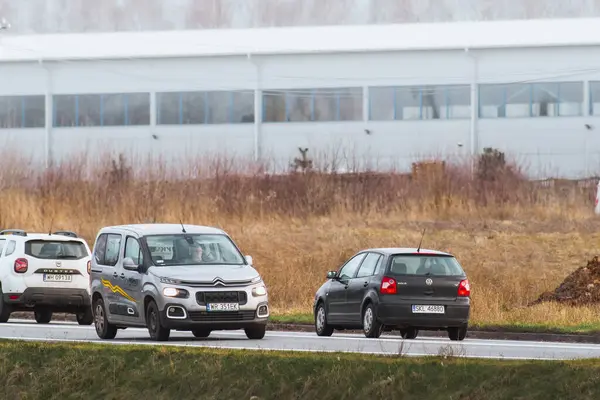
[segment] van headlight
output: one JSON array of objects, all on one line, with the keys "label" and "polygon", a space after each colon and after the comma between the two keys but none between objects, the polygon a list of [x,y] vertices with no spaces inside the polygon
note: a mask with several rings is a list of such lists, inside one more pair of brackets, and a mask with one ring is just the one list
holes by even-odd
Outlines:
[{"label": "van headlight", "polygon": [[165,287],[162,292],[165,297],[180,298],[186,298],[189,296],[189,292],[187,290],[170,287]]},{"label": "van headlight", "polygon": [[258,276],[252,279],[251,278],[251,282],[252,284],[261,282],[262,280],[262,279],[260,275],[258,275]]},{"label": "van headlight", "polygon": [[267,293],[267,291],[264,285],[259,285],[261,286],[257,286],[252,289],[252,295],[255,297],[265,296]]}]

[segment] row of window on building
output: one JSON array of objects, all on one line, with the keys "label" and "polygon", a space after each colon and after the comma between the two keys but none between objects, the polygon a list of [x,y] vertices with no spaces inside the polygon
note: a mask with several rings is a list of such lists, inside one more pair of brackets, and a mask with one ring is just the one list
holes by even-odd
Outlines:
[{"label": "row of window on building", "polygon": [[[479,118],[537,117],[546,116],[579,116],[584,114],[584,82],[554,82],[541,83],[483,84],[479,86]],[[469,85],[446,85],[442,86],[370,87],[368,120],[376,121],[450,119],[469,119],[471,112],[471,94]],[[345,88],[274,90],[263,91],[263,122],[358,121],[363,119],[363,88]],[[252,90],[244,91],[179,92],[156,93],[156,124],[161,125],[220,124],[254,123],[254,94]],[[52,118],[54,127],[110,126],[137,126],[150,124],[150,93],[122,93],[111,94],[53,95],[54,108]],[[45,97],[41,95],[0,97],[0,128],[40,128],[45,126]],[[600,115],[600,82],[593,81],[589,87],[589,114]]]}]

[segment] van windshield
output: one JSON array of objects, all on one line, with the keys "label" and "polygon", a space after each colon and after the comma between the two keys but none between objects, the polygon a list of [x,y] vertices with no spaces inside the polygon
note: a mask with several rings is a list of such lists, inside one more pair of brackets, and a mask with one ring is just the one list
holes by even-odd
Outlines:
[{"label": "van windshield", "polygon": [[389,272],[390,275],[403,275],[426,276],[465,276],[464,271],[456,258],[452,256],[432,254],[400,254],[391,257]]},{"label": "van windshield", "polygon": [[227,264],[228,265],[240,265],[245,263],[244,257],[242,256],[229,237],[221,234],[185,234],[162,235],[152,235],[146,236],[146,241],[153,263],[158,266],[205,265]]}]

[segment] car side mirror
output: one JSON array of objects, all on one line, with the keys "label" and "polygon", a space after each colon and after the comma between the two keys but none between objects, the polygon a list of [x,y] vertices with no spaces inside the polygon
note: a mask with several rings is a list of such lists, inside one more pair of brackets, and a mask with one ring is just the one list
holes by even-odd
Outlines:
[{"label": "car side mirror", "polygon": [[127,270],[134,271],[139,271],[139,267],[138,265],[134,263],[133,259],[130,257],[126,257],[123,261],[123,268]]},{"label": "car side mirror", "polygon": [[337,279],[338,277],[337,271],[329,271],[327,274],[327,279]]},{"label": "car side mirror", "polygon": [[252,266],[253,264],[253,260],[252,256],[248,255],[246,255],[245,258],[248,264]]}]

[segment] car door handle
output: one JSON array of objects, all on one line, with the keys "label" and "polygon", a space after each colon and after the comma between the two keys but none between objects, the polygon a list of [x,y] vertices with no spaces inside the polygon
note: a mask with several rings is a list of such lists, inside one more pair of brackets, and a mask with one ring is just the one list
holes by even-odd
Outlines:
[{"label": "car door handle", "polygon": [[365,281],[363,285],[365,287],[369,286],[368,285],[368,281]]},{"label": "car door handle", "polygon": [[125,275],[123,272],[120,276],[121,279],[125,279]]},{"label": "car door handle", "polygon": [[117,272],[114,272],[113,275],[114,278],[118,278],[118,276]]}]

